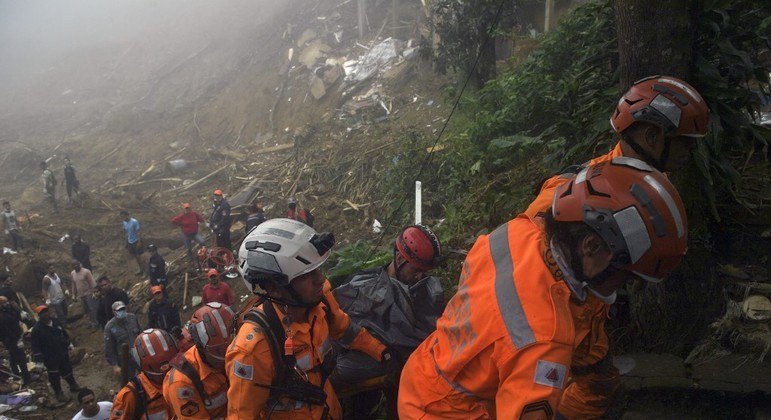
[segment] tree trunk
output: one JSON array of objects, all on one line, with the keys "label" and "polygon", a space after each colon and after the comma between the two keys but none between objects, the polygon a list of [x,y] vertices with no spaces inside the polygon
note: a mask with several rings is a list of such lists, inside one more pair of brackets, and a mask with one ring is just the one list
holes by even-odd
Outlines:
[{"label": "tree trunk", "polygon": [[667,1],[649,0],[615,0],[617,21],[620,68],[620,87],[622,92],[626,91],[635,81],[647,76],[659,74],[688,79],[692,53],[692,36],[690,7],[693,2],[689,0],[671,0]]},{"label": "tree trunk", "polygon": [[496,73],[495,52],[495,44],[493,36],[492,38],[493,29],[490,28],[491,22],[486,19],[480,19],[478,31],[480,42],[479,48],[481,49],[477,66],[475,70],[474,79],[477,88],[481,89],[487,81],[495,77]]},{"label": "tree trunk", "polygon": [[[716,276],[714,260],[709,242],[705,240],[708,219],[703,198],[696,187],[679,188],[689,216],[690,237],[689,250],[680,268],[662,283],[648,284],[645,289],[633,293],[629,296],[634,346],[639,350],[657,351],[686,354],[699,339],[703,338],[706,327],[720,312],[723,302]],[[652,75],[667,75],[689,80],[692,57],[692,0],[657,1],[653,0],[615,0],[619,48],[620,72],[620,91],[624,92],[637,80]],[[697,174],[677,173],[672,176],[676,186],[684,186],[688,179],[693,179]]]}]

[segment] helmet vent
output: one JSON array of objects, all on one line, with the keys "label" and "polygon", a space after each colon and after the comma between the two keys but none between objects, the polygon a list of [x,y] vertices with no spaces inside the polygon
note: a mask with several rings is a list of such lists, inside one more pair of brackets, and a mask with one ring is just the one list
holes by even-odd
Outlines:
[{"label": "helmet vent", "polygon": [[281,248],[280,244],[274,242],[264,241],[266,242],[258,241],[250,241],[246,243],[245,248],[248,250],[255,250],[261,248],[267,251],[274,252],[279,252]]},{"label": "helmet vent", "polygon": [[592,195],[604,197],[608,198],[612,197],[608,194],[604,193],[598,191],[593,188],[591,181],[587,180],[586,183],[589,194]]},{"label": "helmet vent", "polygon": [[300,256],[296,256],[295,259],[306,265],[310,265],[310,261]]}]

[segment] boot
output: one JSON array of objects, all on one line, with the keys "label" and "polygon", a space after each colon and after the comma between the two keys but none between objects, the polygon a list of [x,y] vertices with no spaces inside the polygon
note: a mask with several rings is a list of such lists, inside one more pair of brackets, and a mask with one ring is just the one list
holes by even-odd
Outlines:
[{"label": "boot", "polygon": [[58,391],[60,392],[56,393],[56,399],[58,402],[65,403],[71,401],[71,397],[70,396],[63,393],[64,392]]}]

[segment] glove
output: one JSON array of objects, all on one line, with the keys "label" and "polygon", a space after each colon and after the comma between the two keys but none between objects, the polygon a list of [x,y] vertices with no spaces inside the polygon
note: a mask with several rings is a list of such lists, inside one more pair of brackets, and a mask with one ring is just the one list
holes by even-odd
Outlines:
[{"label": "glove", "polygon": [[385,387],[392,388],[398,387],[401,372],[402,368],[402,364],[390,349],[386,348],[381,354],[381,365],[385,374]]},{"label": "glove", "polygon": [[30,318],[29,314],[25,311],[21,311],[20,314],[21,319],[24,320],[29,320]]},{"label": "glove", "polygon": [[45,305],[48,306],[52,305],[51,304],[51,300],[50,299],[46,299],[45,301]]}]

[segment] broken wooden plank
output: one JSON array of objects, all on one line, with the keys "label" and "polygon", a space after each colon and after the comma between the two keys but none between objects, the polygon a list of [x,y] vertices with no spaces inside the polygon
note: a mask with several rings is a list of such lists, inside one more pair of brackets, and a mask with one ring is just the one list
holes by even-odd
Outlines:
[{"label": "broken wooden plank", "polygon": [[253,152],[253,154],[262,154],[275,152],[293,148],[294,147],[294,143],[285,143],[287,144],[282,144],[257,150],[257,151]]},{"label": "broken wooden plank", "polygon": [[223,166],[194,182],[185,186],[169,191],[173,191],[180,192],[185,191],[189,189],[218,174],[226,169],[233,167],[232,163],[231,165],[227,165]]}]

